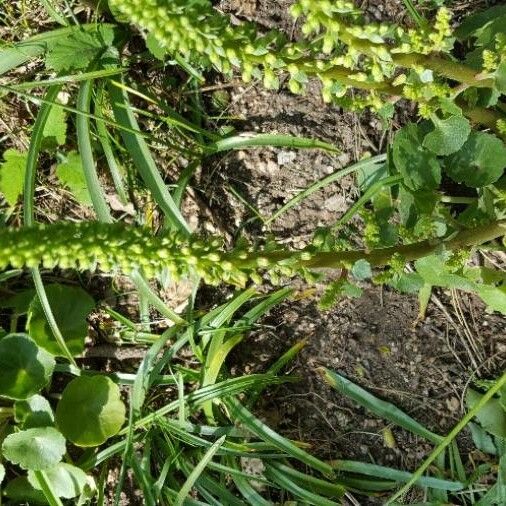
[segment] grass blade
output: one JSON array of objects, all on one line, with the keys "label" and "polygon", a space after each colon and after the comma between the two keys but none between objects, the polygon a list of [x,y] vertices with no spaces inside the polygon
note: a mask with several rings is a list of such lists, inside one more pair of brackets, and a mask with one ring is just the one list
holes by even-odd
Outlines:
[{"label": "grass blade", "polygon": [[185,500],[195,483],[215,454],[225,441],[226,436],[223,436],[215,442],[204,455],[200,461],[190,474],[180,490],[174,502],[174,506],[183,506]]},{"label": "grass blade", "polygon": [[266,472],[266,476],[270,478],[278,484],[282,489],[287,491],[294,496],[299,498],[306,502],[315,506],[340,506],[341,504],[318,495],[304,488],[290,479],[286,474],[271,466],[268,466]]},{"label": "grass blade", "polygon": [[329,143],[314,139],[310,139],[288,135],[266,134],[261,134],[249,133],[225,138],[211,144],[209,148],[212,153],[218,153],[231,150],[269,146],[270,147],[280,147],[296,149],[321,149],[334,153],[339,151],[337,147]]},{"label": "grass blade", "polygon": [[93,155],[90,132],[90,122],[89,118],[91,99],[92,85],[91,81],[86,81],[81,84],[78,95],[77,104],[78,109],[84,112],[85,115],[77,114],[76,125],[79,151],[82,161],[83,169],[87,187],[90,194],[94,209],[99,220],[108,223],[112,223],[113,221],[102,187],[99,180]]},{"label": "grass blade", "polygon": [[121,134],[126,147],[138,171],[157,203],[165,214],[170,223],[174,228],[188,234],[192,233],[189,226],[183,217],[172,197],[156,166],[155,162],[144,139],[139,135],[130,132],[133,130],[139,132],[139,126],[132,111],[126,92],[113,84],[110,84],[108,88],[112,103],[114,114],[117,122],[128,127],[129,131],[122,130]]},{"label": "grass blade", "polygon": [[325,474],[332,475],[333,471],[330,465],[311,455],[298,447],[290,441],[277,433],[258,419],[235,399],[231,397],[224,401],[226,405],[231,412],[232,416],[246,426],[251,432],[255,434],[264,441],[268,442],[285,452],[291,457],[296,459],[302,462],[308,466]]},{"label": "grass blade", "polygon": [[379,191],[385,187],[390,187],[400,183],[404,178],[401,176],[391,176],[373,183],[361,196],[343,215],[335,224],[332,228],[336,229],[349,222],[354,215]]},{"label": "grass blade", "polygon": [[[23,211],[24,225],[29,226],[34,225],[34,210],[36,171],[38,164],[38,160],[42,142],[44,129],[53,106],[52,104],[56,99],[61,89],[61,86],[54,86],[49,89],[46,96],[49,103],[43,103],[37,116],[33,129],[27,158],[24,185],[23,200],[24,207]],[[32,276],[37,294],[42,306],[45,315],[52,332],[60,348],[71,364],[77,367],[76,363],[66,344],[65,340],[57,324],[50,306],[40,273],[38,267],[31,269]]]},{"label": "grass blade", "polygon": [[49,506],[63,506],[63,504],[54,490],[44,471],[34,471],[34,474],[40,486],[45,497],[48,502]]},{"label": "grass blade", "polygon": [[371,411],[380,417],[393,423],[411,432],[427,439],[432,442],[437,444],[441,442],[443,438],[427,429],[415,420],[394,405],[388,402],[379,399],[346,378],[326,368],[319,368],[318,370],[322,375],[324,381],[344,395],[351,398],[362,406]]},{"label": "grass blade", "polygon": [[477,403],[466,414],[462,419],[452,430],[448,435],[443,438],[425,461],[415,472],[410,480],[395,494],[388,500],[386,504],[393,504],[396,500],[400,498],[421,478],[423,474],[445,449],[450,445],[460,432],[492,398],[498,392],[506,385],[506,373],[504,373],[489,389]]},{"label": "grass blade", "polygon": [[[391,480],[400,483],[405,483],[411,479],[413,475],[412,473],[373,464],[343,460],[336,460],[331,462],[332,467],[337,471],[366,475],[384,480]],[[421,477],[416,484],[421,487],[452,491],[458,491],[464,489],[464,483],[429,477]]]}]

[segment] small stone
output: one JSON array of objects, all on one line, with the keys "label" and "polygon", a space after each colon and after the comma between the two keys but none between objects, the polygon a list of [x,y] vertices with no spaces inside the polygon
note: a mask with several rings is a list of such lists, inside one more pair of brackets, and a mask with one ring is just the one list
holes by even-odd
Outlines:
[{"label": "small stone", "polygon": [[277,162],[279,166],[287,165],[295,161],[297,155],[295,152],[289,151],[280,151],[277,156]]}]

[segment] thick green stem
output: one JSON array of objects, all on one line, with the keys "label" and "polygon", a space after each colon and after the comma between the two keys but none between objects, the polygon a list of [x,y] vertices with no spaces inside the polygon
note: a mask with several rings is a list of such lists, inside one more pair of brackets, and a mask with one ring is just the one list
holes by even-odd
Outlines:
[{"label": "thick green stem", "polygon": [[[445,240],[428,240],[412,244],[378,249],[369,251],[365,250],[359,250],[339,252],[325,252],[317,253],[308,260],[299,262],[302,266],[315,269],[326,268],[337,268],[354,263],[359,260],[365,259],[373,266],[383,266],[388,264],[394,255],[400,255],[406,262],[415,260],[432,254],[443,248],[447,250],[457,250],[467,247],[476,246],[506,235],[506,219],[483,226],[462,231],[456,234],[452,238]],[[275,251],[267,253],[256,253],[243,261],[249,265],[260,257],[264,257],[276,263],[290,258],[295,253],[286,251]]]}]

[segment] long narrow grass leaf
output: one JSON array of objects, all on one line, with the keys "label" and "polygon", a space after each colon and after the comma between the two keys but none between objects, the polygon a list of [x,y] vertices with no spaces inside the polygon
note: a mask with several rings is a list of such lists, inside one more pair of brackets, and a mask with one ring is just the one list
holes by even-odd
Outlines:
[{"label": "long narrow grass leaf", "polygon": [[267,476],[280,485],[282,489],[299,498],[309,504],[316,506],[340,506],[341,502],[338,503],[322,496],[316,494],[308,490],[291,480],[287,475],[273,467],[268,467],[266,473]]},{"label": "long narrow grass leaf", "polygon": [[208,463],[213,457],[217,451],[223,444],[227,436],[223,436],[214,443],[204,455],[192,471],[181,488],[174,502],[175,506],[183,506],[185,499],[189,494],[193,486],[206,467]]},{"label": "long narrow grass leaf", "polygon": [[[46,96],[50,104],[43,104],[40,109],[33,128],[26,164],[23,199],[24,208],[23,210],[24,226],[32,226],[34,222],[35,196],[36,173],[39,155],[44,134],[44,128],[47,122],[52,107],[51,103],[55,101],[62,87],[58,85],[49,89]],[[31,269],[32,276],[37,294],[42,306],[45,315],[53,335],[63,354],[73,365],[78,367],[71,353],[59,328],[50,306],[40,273],[39,269],[36,267]]]},{"label": "long narrow grass leaf", "polygon": [[95,211],[99,220],[107,223],[112,223],[113,221],[102,187],[99,180],[93,155],[93,151],[91,143],[90,126],[89,118],[92,89],[92,81],[86,81],[81,84],[78,95],[77,104],[79,110],[83,111],[87,115],[77,115],[76,122],[78,145],[83,167],[86,183],[93,205]]},{"label": "long narrow grass leaf", "polygon": [[[413,477],[412,473],[373,464],[344,460],[334,460],[330,462],[335,471],[360,474],[386,480],[392,480],[400,483],[404,483],[408,481]],[[421,487],[426,487],[436,489],[452,491],[458,491],[463,489],[464,484],[460,482],[428,477],[421,477],[416,484]]]},{"label": "long narrow grass leaf", "polygon": [[272,444],[285,452],[291,457],[296,459],[302,462],[308,466],[325,474],[332,475],[333,471],[331,466],[298,447],[293,443],[276,432],[262,422],[243,406],[234,398],[230,397],[224,401],[230,411],[231,415],[247,427],[252,432],[263,440]]},{"label": "long narrow grass leaf", "polygon": [[391,403],[379,399],[346,378],[326,368],[320,368],[318,370],[326,382],[345,396],[349,397],[359,404],[382,418],[391,422],[415,434],[425,438],[432,442],[437,444],[441,442],[443,438],[429,430]]},{"label": "long narrow grass leaf", "polygon": [[[142,137],[127,131],[123,130],[121,134],[126,147],[138,171],[155,200],[167,217],[171,225],[175,228],[188,234],[192,231],[189,226],[181,214],[158,170],[152,156],[146,143]],[[129,130],[139,131],[139,126],[131,108],[126,92],[112,84],[108,88],[112,103],[114,114],[117,122],[127,126]]]},{"label": "long narrow grass leaf", "polygon": [[321,149],[332,152],[338,152],[337,147],[329,143],[314,139],[310,139],[288,135],[250,133],[224,138],[211,144],[209,148],[211,152],[216,153],[232,150],[267,146],[272,147],[279,147],[297,149]]},{"label": "long narrow grass leaf", "polygon": [[451,430],[449,434],[442,439],[423,463],[413,474],[410,480],[396,493],[390,498],[386,504],[392,504],[398,499],[402,497],[423,475],[423,474],[438,457],[453,441],[457,436],[466,426],[492,398],[496,394],[506,385],[506,371],[488,390],[481,398],[466,414],[455,427]]}]

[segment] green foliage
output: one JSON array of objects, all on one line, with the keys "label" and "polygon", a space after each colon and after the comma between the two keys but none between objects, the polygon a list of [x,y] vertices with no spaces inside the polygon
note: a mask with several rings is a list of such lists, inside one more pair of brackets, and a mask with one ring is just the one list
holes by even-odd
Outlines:
[{"label": "green foliage", "polygon": [[56,423],[66,438],[76,445],[81,447],[98,446],[119,432],[125,420],[125,407],[121,399],[118,386],[105,376],[98,375],[96,376],[82,376],[74,379],[67,385],[57,406],[56,413]]},{"label": "green foliage", "polygon": [[423,146],[427,148],[434,153],[440,156],[445,156],[456,152],[463,146],[469,136],[471,129],[469,121],[465,118],[458,115],[454,115],[444,119],[440,119],[435,116],[432,118],[434,123],[434,129],[426,135],[423,142]]},{"label": "green foliage", "polygon": [[395,136],[392,147],[393,153],[393,160],[397,169],[403,177],[405,185],[411,190],[428,189],[435,189],[441,184],[441,167],[436,155],[423,147],[424,137],[424,133],[423,129],[415,124],[411,123],[401,129]]},{"label": "green foliage", "polygon": [[2,444],[2,452],[5,458],[11,462],[18,465],[23,469],[37,471],[52,468],[60,462],[66,450],[65,439],[59,431],[54,428],[48,427],[43,428],[33,428],[21,431],[8,435],[4,440]]},{"label": "green foliage", "polygon": [[51,108],[46,124],[43,131],[42,148],[48,150],[54,150],[65,144],[67,136],[67,113],[64,108],[57,105]]},{"label": "green foliage", "polygon": [[100,24],[93,30],[82,31],[77,27],[63,37],[56,38],[50,41],[47,45],[47,53],[45,59],[46,67],[57,72],[66,72],[85,69],[91,65],[98,64],[100,60],[106,61],[115,38],[115,33],[112,27]]},{"label": "green foliage", "polygon": [[481,132],[473,132],[460,150],[450,157],[446,165],[445,170],[452,179],[457,182],[462,183],[469,187],[478,188],[487,186],[498,181],[503,174],[506,167],[506,146],[502,141],[492,134]]},{"label": "green foliage", "polygon": [[92,205],[92,202],[84,174],[81,157],[77,152],[69,152],[66,158],[66,161],[59,163],[56,169],[56,174],[61,183],[67,187],[72,193],[78,202],[85,205]]},{"label": "green foliage", "polygon": [[22,193],[27,159],[27,154],[13,149],[9,149],[2,154],[4,161],[0,165],[0,192],[4,197],[10,206],[14,206]]},{"label": "green foliage", "polygon": [[0,396],[12,399],[27,399],[38,392],[48,384],[55,366],[54,358],[48,353],[37,345],[29,336],[21,334],[12,334],[0,339]]},{"label": "green foliage", "polygon": [[40,427],[45,427],[54,425],[54,415],[51,406],[45,397],[37,394],[24,400],[18,400],[14,405],[14,414],[16,422],[25,429]]},{"label": "green foliage", "polygon": [[[77,497],[84,493],[87,488],[94,488],[94,480],[79,468],[73,465],[59,461],[57,465],[46,470],[46,476],[57,496],[66,499],[72,499]],[[41,490],[40,484],[31,470],[28,473],[28,481],[35,490]]]},{"label": "green foliage", "polygon": [[[477,419],[485,431],[494,436],[502,438],[506,438],[506,411],[502,405],[500,399],[494,398],[489,401],[479,412],[476,416]],[[468,389],[466,396],[466,402],[469,408],[472,409],[484,395],[472,389]]]},{"label": "green foliage", "polygon": [[[88,332],[87,317],[94,307],[96,303],[85,291],[78,287],[74,287],[56,284],[46,286],[47,296],[56,321],[64,336],[68,348],[73,355],[79,355],[84,349],[84,342]],[[27,331],[39,346],[56,356],[61,356],[62,352],[47,321],[46,315],[38,297],[34,297],[28,310]]]}]

